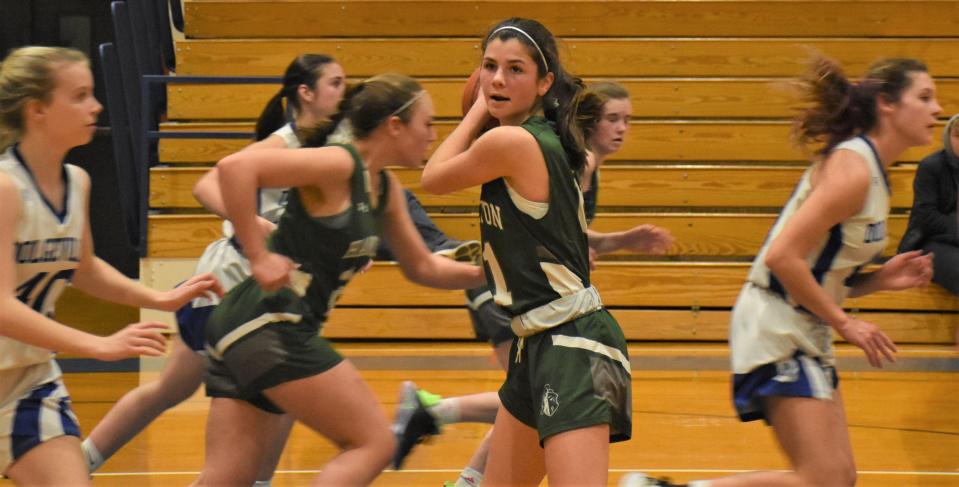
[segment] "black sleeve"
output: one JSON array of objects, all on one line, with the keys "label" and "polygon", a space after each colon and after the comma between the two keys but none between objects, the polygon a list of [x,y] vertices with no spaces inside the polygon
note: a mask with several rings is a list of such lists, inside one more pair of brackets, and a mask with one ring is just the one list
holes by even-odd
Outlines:
[{"label": "black sleeve", "polygon": [[956,213],[946,214],[941,212],[939,208],[943,206],[939,200],[945,196],[940,194],[941,179],[947,176],[943,171],[945,161],[942,160],[941,153],[936,153],[922,160],[917,170],[914,182],[914,201],[912,209],[912,217],[920,228],[926,239],[933,237],[946,235],[956,239],[957,227]]}]

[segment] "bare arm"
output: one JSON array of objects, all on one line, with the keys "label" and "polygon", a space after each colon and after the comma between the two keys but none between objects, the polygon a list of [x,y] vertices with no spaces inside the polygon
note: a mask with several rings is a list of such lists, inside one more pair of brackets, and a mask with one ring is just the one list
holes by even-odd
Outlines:
[{"label": "bare arm", "polygon": [[[162,292],[152,289],[126,277],[112,266],[95,255],[89,220],[86,220],[80,248],[80,261],[72,280],[73,286],[93,296],[109,301],[131,306],[149,308],[167,311],[174,311],[191,300],[208,292],[212,292],[222,295],[222,289],[218,281],[209,273],[196,276],[172,291]],[[89,180],[86,173],[81,172],[84,179],[83,186],[87,202],[89,193]]]},{"label": "bare arm", "polygon": [[256,187],[295,187],[312,186],[323,192],[325,188],[344,184],[353,172],[353,160],[346,150],[338,147],[303,149],[267,149],[239,152],[226,157],[218,163],[220,186],[228,219],[232,222],[245,254],[250,261],[253,275],[264,289],[274,290],[288,283],[288,273],[296,265],[286,257],[268,252],[262,228],[258,221],[256,198]]},{"label": "bare arm", "polygon": [[[227,218],[219,183],[219,177],[217,166],[214,166],[201,177],[195,184],[193,188],[193,195],[197,201],[201,203],[205,208],[223,218]],[[274,148],[287,148],[286,144],[280,136],[272,135],[265,139],[251,144],[241,150],[252,150]]]},{"label": "bare arm", "polygon": [[477,138],[483,124],[489,118],[484,99],[480,96],[462,121],[435,151],[423,170],[421,183],[424,189],[436,194],[443,194],[479,185],[503,177],[523,196],[533,201],[548,201],[548,175],[543,157],[538,145],[532,135],[520,127],[495,127]]},{"label": "bare arm", "polygon": [[0,310],[0,335],[37,347],[108,360],[141,354],[159,356],[165,351],[165,339],[157,332],[166,327],[159,323],[143,323],[132,325],[109,337],[101,337],[73,329],[46,317],[25,304],[16,295],[15,235],[21,206],[18,189],[8,177],[0,174]]},{"label": "bare arm", "polygon": [[412,281],[422,285],[444,289],[469,289],[485,284],[485,278],[481,267],[457,262],[429,252],[421,237],[415,228],[409,215],[402,187],[395,177],[388,173],[388,179],[390,186],[390,200],[386,209],[384,226],[385,236],[398,261],[405,276]]},{"label": "bare arm", "polygon": [[643,224],[624,231],[603,233],[592,230],[587,230],[587,234],[589,246],[599,255],[611,253],[623,249],[628,249],[633,252],[639,253],[664,254],[674,242],[672,235],[667,229],[649,224]]},{"label": "bare arm", "polygon": [[856,297],[884,290],[899,290],[927,286],[933,275],[933,253],[923,255],[921,250],[917,250],[896,255],[888,261],[879,269],[873,272],[860,275],[853,280],[849,296]]}]

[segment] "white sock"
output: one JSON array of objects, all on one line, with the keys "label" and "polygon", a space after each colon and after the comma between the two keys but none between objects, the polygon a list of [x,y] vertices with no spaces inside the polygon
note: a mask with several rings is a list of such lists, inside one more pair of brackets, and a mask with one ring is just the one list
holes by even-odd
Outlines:
[{"label": "white sock", "polygon": [[258,480],[253,483],[252,487],[271,487],[272,483],[272,479],[267,479],[269,480]]},{"label": "white sock", "polygon": [[445,398],[440,401],[440,403],[434,406],[427,408],[427,411],[442,425],[460,422],[461,417],[459,399],[457,398]]},{"label": "white sock", "polygon": [[104,462],[104,460],[101,454],[97,448],[89,438],[85,438],[81,444],[82,451],[88,467],[88,471],[91,473],[95,472]]},{"label": "white sock", "polygon": [[454,487],[479,487],[483,478],[483,474],[470,467],[465,467],[461,473],[460,476],[454,485]]},{"label": "white sock", "polygon": [[699,481],[691,481],[687,484],[688,486],[689,487],[710,487],[711,483],[711,481],[707,480],[701,480]]}]

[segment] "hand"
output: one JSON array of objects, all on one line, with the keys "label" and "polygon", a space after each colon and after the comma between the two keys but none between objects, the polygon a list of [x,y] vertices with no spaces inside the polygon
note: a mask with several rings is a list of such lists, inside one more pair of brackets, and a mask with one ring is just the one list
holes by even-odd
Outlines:
[{"label": "hand", "polygon": [[485,133],[487,131],[498,126],[499,126],[499,121],[491,116],[489,112],[486,96],[481,86],[477,92],[477,97],[470,109],[470,113],[478,111],[482,114],[478,124],[479,128],[479,134]]},{"label": "hand", "polygon": [[639,253],[664,254],[674,244],[674,239],[669,231],[664,228],[649,224],[641,224],[622,233],[620,248],[626,249]]},{"label": "hand", "polygon": [[588,255],[589,269],[592,271],[596,269],[597,265],[596,263],[598,259],[598,253],[592,247],[588,247]]},{"label": "hand", "polygon": [[169,329],[164,323],[154,322],[142,322],[129,325],[112,335],[105,337],[98,337],[99,342],[93,354],[96,359],[111,361],[133,356],[145,355],[150,356],[162,356],[166,350],[166,339],[160,332]]},{"label": "hand", "polygon": [[282,255],[270,252],[265,252],[256,258],[251,260],[251,268],[252,274],[261,288],[267,291],[275,291],[289,284],[290,280],[289,274],[299,266],[287,257]]},{"label": "hand", "polygon": [[157,309],[165,311],[176,311],[184,305],[196,298],[208,295],[213,293],[220,297],[225,293],[220,283],[213,274],[209,273],[200,274],[192,277],[172,290],[162,293],[158,301]]},{"label": "hand", "polygon": [[874,324],[854,318],[848,318],[845,322],[834,327],[839,334],[850,343],[860,348],[864,351],[871,366],[882,369],[882,357],[891,362],[895,362],[894,354],[898,350],[890,338],[886,335]]},{"label": "hand", "polygon": [[885,290],[901,290],[928,285],[933,275],[933,253],[923,255],[921,249],[896,255],[886,262],[879,271],[880,287]]}]

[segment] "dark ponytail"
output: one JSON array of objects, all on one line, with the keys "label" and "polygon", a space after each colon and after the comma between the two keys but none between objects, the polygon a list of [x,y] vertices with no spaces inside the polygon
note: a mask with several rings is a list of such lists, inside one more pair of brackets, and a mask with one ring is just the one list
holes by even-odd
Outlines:
[{"label": "dark ponytail", "polygon": [[336,130],[344,131],[344,138],[355,139],[364,139],[391,116],[398,116],[403,123],[409,123],[417,100],[424,91],[421,85],[414,79],[405,75],[389,73],[375,76],[348,88],[336,111],[328,120],[320,122],[316,127],[304,131],[304,147],[317,147],[325,145]]},{"label": "dark ponytail", "polygon": [[927,68],[921,61],[905,58],[885,59],[873,64],[860,82],[850,82],[834,60],[818,56],[805,77],[800,80],[803,91],[803,100],[809,106],[801,110],[796,119],[793,130],[795,138],[800,145],[822,145],[815,154],[826,155],[840,143],[852,137],[866,133],[873,129],[877,122],[877,97],[881,96],[892,102],[898,101],[902,93],[912,82],[910,74],[914,72],[926,72]]},{"label": "dark ponytail", "polygon": [[316,82],[322,75],[323,67],[327,64],[334,62],[332,57],[321,54],[303,54],[296,57],[285,70],[281,88],[267,103],[256,122],[255,135],[258,141],[266,138],[291,120],[294,114],[301,109],[297,92],[300,85],[305,85],[311,89],[314,89]]},{"label": "dark ponytail", "polygon": [[[548,72],[554,73],[554,80],[548,92],[542,97],[541,102],[545,118],[555,124],[557,134],[566,153],[571,167],[578,175],[582,172],[586,163],[585,139],[581,127],[577,120],[577,107],[584,98],[583,94],[585,86],[582,80],[569,74],[563,67],[560,61],[555,38],[546,27],[536,20],[514,17],[500,22],[490,30],[482,44],[482,51],[493,38],[504,41],[515,38],[525,46],[530,57],[536,62],[539,78],[544,78]],[[513,27],[526,33],[530,38],[513,29],[504,27]]]}]

